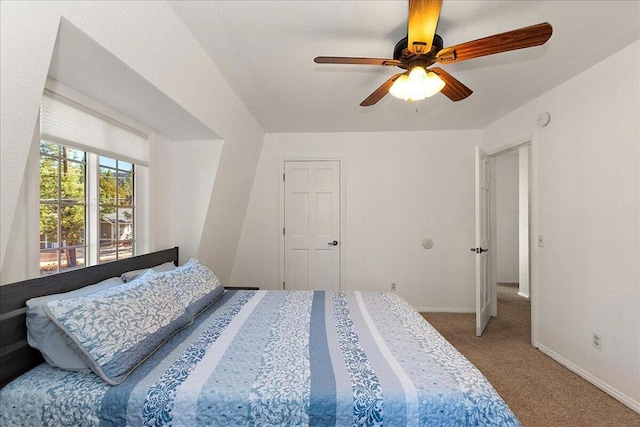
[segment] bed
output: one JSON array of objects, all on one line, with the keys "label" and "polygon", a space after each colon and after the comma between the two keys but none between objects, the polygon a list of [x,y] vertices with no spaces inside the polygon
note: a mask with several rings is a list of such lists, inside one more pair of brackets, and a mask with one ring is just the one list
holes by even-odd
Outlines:
[{"label": "bed", "polygon": [[[43,362],[39,352],[28,347],[23,336],[3,334],[2,379],[4,386],[0,392],[0,425],[165,425],[184,426],[207,425],[306,425],[329,426],[365,425],[416,426],[519,426],[519,422],[484,376],[401,298],[392,293],[299,291],[221,290],[213,302],[198,309],[189,322],[184,322],[184,313],[169,324],[180,323],[158,347],[125,375],[105,371],[79,372],[60,369]],[[4,332],[7,320],[23,315],[25,301],[35,296],[78,288],[133,270],[146,268],[168,261],[177,261],[177,248],[130,259],[126,263],[91,267],[78,281],[60,280],[66,273],[3,287],[0,317]],[[66,303],[58,301],[47,305],[64,327],[64,318],[56,310],[64,310]],[[143,280],[152,281],[171,273],[146,273]]]}]

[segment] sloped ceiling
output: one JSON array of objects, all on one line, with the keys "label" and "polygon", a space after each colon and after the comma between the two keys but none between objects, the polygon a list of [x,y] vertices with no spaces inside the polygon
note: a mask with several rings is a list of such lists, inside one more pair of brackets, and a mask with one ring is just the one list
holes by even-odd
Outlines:
[{"label": "sloped ceiling", "polygon": [[[363,108],[358,104],[398,69],[389,67],[314,64],[313,57],[321,55],[391,58],[395,44],[406,35],[407,1],[306,1],[211,1],[207,2],[173,1],[172,6],[264,129],[268,132],[318,132],[480,129],[579,73],[640,38],[640,1],[466,1],[444,0],[437,32],[444,40],[445,47],[541,22],[550,22],[553,27],[553,34],[547,45],[442,66],[475,92],[465,100],[455,103],[440,94],[417,103],[409,103],[387,96],[374,106]],[[584,90],[597,90],[598,81]]]},{"label": "sloped ceiling", "polygon": [[219,139],[218,135],[117,58],[65,19],[62,18],[48,73],[49,77],[84,94],[121,113],[175,140],[204,140]]}]

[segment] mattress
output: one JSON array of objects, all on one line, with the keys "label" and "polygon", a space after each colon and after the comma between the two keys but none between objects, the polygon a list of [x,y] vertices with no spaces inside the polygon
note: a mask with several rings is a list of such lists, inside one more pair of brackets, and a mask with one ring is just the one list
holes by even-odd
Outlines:
[{"label": "mattress", "polygon": [[175,335],[119,385],[111,386],[92,373],[69,372],[43,364],[15,380],[0,391],[0,425],[107,425],[242,426],[316,425],[325,426],[378,425],[401,426],[520,426],[519,422],[485,377],[399,296],[390,293],[299,291],[226,291],[221,298],[198,317],[193,324]]}]

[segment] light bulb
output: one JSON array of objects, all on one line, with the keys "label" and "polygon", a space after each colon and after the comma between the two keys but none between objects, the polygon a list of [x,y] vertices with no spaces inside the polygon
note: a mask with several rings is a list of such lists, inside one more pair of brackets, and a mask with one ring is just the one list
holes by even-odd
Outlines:
[{"label": "light bulb", "polygon": [[420,86],[412,86],[409,91],[408,94],[409,95],[407,100],[411,101],[415,101],[424,99],[425,97],[424,92]]},{"label": "light bulb", "polygon": [[410,71],[409,76],[409,80],[411,84],[418,85],[422,84],[423,81],[427,78],[427,74],[425,70],[425,69],[420,66],[416,66]]},{"label": "light bulb", "polygon": [[407,75],[403,74],[397,78],[389,90],[389,93],[394,97],[406,100],[408,95],[407,95],[409,84]]},{"label": "light bulb", "polygon": [[424,88],[425,97],[429,97],[434,95],[439,92],[445,87],[445,83],[437,74],[433,72],[428,72],[426,78]]}]

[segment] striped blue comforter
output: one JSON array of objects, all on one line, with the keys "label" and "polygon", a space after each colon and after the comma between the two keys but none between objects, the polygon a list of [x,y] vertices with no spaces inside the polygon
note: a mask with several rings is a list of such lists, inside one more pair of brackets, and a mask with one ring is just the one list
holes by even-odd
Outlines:
[{"label": "striped blue comforter", "polygon": [[419,426],[519,426],[519,422],[482,374],[433,329],[407,302],[394,294],[361,292],[227,291],[219,301],[197,318],[195,323],[175,336],[119,386],[110,386],[92,374],[63,371],[43,364],[11,383],[0,392],[0,425],[157,425],[189,426],[292,425],[343,426],[360,425]]}]

